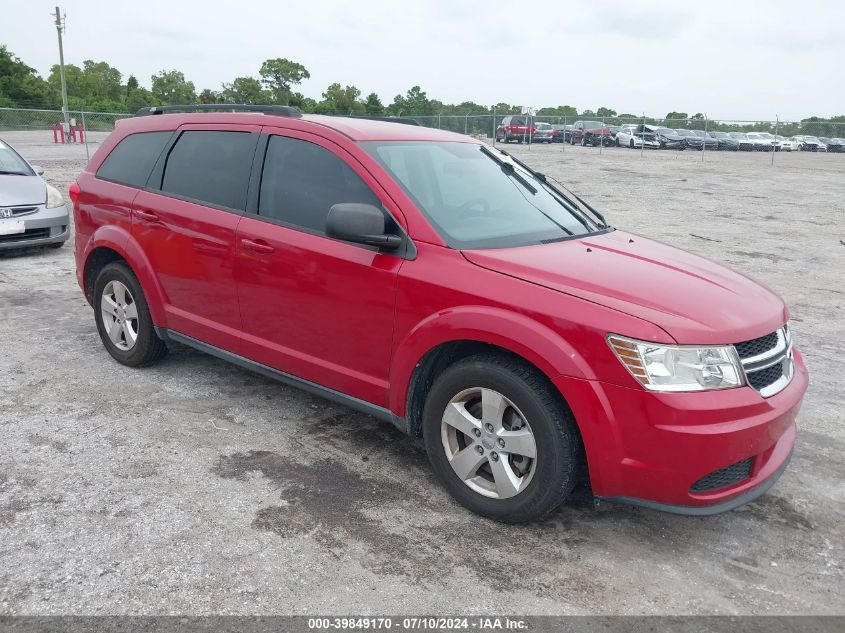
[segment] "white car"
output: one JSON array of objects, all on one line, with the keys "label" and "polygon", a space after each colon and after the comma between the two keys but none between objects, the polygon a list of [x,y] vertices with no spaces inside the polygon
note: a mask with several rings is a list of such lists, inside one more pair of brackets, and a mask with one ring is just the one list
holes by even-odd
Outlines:
[{"label": "white car", "polygon": [[617,132],[615,142],[618,147],[625,146],[631,148],[637,148],[660,149],[660,144],[653,133],[646,132],[637,132],[637,127],[630,127],[624,126]]},{"label": "white car", "polygon": [[818,139],[816,137],[803,135],[797,135],[792,137],[792,140],[798,143],[798,149],[805,151],[827,151],[827,147]]},{"label": "white car", "polygon": [[775,148],[772,140],[768,139],[763,135],[766,133],[757,133],[751,132],[746,134],[746,136],[753,144],[753,149],[759,151],[771,151]]},{"label": "white car", "polygon": [[781,151],[785,151],[789,152],[796,151],[800,149],[797,142],[796,142],[790,138],[787,138],[780,135],[775,135],[775,139],[776,139],[780,146]]}]

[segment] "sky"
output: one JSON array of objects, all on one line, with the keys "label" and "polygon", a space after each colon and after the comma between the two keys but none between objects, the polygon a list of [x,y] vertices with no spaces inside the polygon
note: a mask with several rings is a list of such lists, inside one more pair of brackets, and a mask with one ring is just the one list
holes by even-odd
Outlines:
[{"label": "sky", "polygon": [[[244,0],[238,3],[218,0],[60,0],[67,17],[65,61],[79,65],[86,59],[105,61],[149,88],[151,75],[162,69],[181,69],[198,90],[219,87],[237,76],[255,76],[265,58],[285,57],[303,64],[312,75],[297,90],[318,100],[329,83],[354,84],[365,94],[376,91],[386,104],[415,84],[441,102],[507,103],[533,107],[571,105],[581,110],[606,106],[621,112],[661,116],[670,111],[701,112],[715,120],[795,120],[814,115],[824,117],[845,114],[845,83],[841,69],[845,58],[845,3],[841,0],[723,0],[658,2],[651,0],[535,0],[531,3],[464,0],[296,0]],[[0,0],[0,42],[46,77],[58,57],[55,26],[50,15],[56,3],[39,0]]]}]

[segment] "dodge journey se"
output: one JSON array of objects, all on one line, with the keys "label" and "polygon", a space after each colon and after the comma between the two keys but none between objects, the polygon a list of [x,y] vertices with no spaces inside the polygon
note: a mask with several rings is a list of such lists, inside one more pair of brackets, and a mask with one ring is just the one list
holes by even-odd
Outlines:
[{"label": "dodge journey se", "polygon": [[107,353],[123,365],[142,366],[162,359],[170,342],[181,343],[391,422],[408,435],[422,435],[435,476],[457,501],[477,513],[506,522],[536,521],[562,504],[578,482],[587,480],[595,497],[697,516],[730,510],[763,494],[786,469],[796,437],[796,417],[809,380],[802,357],[793,344],[785,303],[769,289],[712,261],[610,226],[589,204],[508,154],[466,136],[394,121],[304,115],[283,106],[225,106],[230,112],[207,112],[197,106],[149,108],[118,124],[71,187],[78,281],[93,311]]}]

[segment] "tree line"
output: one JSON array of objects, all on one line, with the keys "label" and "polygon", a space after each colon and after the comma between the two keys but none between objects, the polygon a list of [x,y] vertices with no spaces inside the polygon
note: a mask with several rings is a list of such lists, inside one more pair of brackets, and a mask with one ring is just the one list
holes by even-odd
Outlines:
[{"label": "tree line", "polygon": [[[84,60],[81,66],[66,63],[65,71],[69,110],[133,113],[141,108],[156,105],[231,103],[291,105],[306,113],[337,115],[410,116],[417,117],[476,115],[472,120],[440,120],[441,127],[474,133],[491,134],[494,126],[489,116],[520,112],[519,106],[505,103],[487,106],[470,101],[450,105],[430,98],[420,86],[414,86],[385,105],[374,91],[365,96],[357,86],[331,83],[317,100],[303,95],[296,88],[311,75],[303,64],[284,58],[265,59],[255,76],[236,77],[229,83],[222,83],[219,90],[207,88],[200,90],[179,70],[162,70],[150,77],[150,88],[143,87],[134,75],[124,76],[122,72],[104,61]],[[0,44],[0,107],[60,109],[61,105],[60,71],[58,64],[52,67],[46,80],[5,46]],[[577,118],[602,120],[609,124],[637,121],[660,124],[664,121],[602,107],[579,111],[572,105],[537,108],[535,115],[549,121],[572,122]],[[770,123],[741,124],[707,121],[704,114],[671,111],[664,117],[666,126],[716,130],[775,131]],[[787,136],[799,133],[832,136],[845,136],[845,115],[825,120],[815,116],[779,126],[779,132]]]}]

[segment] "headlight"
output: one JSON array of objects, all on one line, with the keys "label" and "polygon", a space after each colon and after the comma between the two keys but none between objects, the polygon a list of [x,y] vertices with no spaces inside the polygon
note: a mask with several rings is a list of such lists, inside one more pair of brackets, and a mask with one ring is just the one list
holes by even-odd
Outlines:
[{"label": "headlight", "polygon": [[711,346],[707,347],[663,345],[610,335],[608,341],[618,358],[639,383],[649,390],[669,392],[686,391],[700,391],[738,387],[746,383],[737,353],[733,346]]},{"label": "headlight", "polygon": [[64,204],[63,196],[56,188],[46,183],[47,193],[47,208],[53,208],[61,206]]}]

